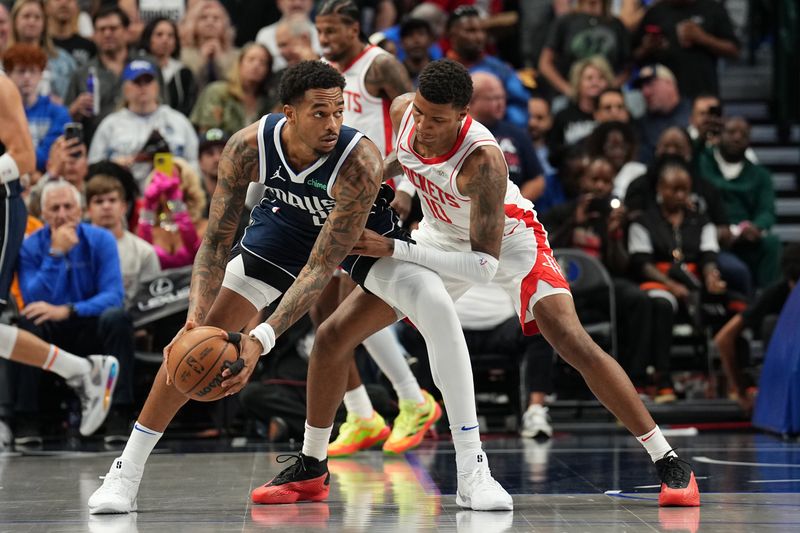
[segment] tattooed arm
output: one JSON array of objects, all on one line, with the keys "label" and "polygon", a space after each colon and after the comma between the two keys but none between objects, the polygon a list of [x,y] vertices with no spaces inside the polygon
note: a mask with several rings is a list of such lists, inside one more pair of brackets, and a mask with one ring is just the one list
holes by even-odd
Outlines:
[{"label": "tattooed arm", "polygon": [[273,328],[275,337],[279,336],[306,313],[328,283],[334,271],[350,252],[364,229],[367,219],[377,195],[382,180],[381,167],[381,156],[376,146],[365,137],[355,147],[342,166],[332,188],[332,195],[337,202],[323,226],[310,254],[308,261],[267,322]]},{"label": "tattooed arm", "polygon": [[218,172],[218,182],[211,201],[207,230],[195,258],[190,289],[188,320],[202,325],[221,286],[227,262],[241,215],[249,183],[258,179],[258,150],[257,145],[258,121],[234,134],[227,143],[221,155]]},{"label": "tattooed arm", "polygon": [[501,246],[504,218],[504,197],[507,185],[507,168],[502,153],[495,147],[484,146],[476,149],[466,160],[459,173],[457,184],[460,191],[470,197],[471,204],[470,217],[470,238],[472,251],[465,252],[453,251],[444,251],[399,240],[388,239],[368,230],[353,251],[360,254],[380,257],[388,256],[422,265],[436,272],[474,283],[489,283],[496,273]]},{"label": "tattooed arm", "polygon": [[381,54],[376,57],[366,73],[364,79],[367,90],[372,96],[392,100],[401,95],[408,92],[413,91],[413,85],[406,69],[392,54]]}]

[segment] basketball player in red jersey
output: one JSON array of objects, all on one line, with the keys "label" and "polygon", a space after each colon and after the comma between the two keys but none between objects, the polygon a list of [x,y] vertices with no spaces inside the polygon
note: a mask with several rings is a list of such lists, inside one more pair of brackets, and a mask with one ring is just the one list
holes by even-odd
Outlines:
[{"label": "basketball player in red jersey", "polygon": [[[389,112],[393,98],[412,90],[412,83],[403,65],[392,55],[381,48],[364,42],[360,29],[360,15],[358,7],[353,0],[329,0],[321,6],[315,21],[324,57],[338,68],[346,81],[344,92],[345,109],[343,124],[360,131],[373,141],[385,157],[392,151],[394,144],[394,133]],[[338,437],[329,445],[328,454],[333,457],[347,455],[383,443],[384,452],[392,454],[403,453],[417,446],[422,440],[426,431],[441,417],[441,409],[430,394],[421,390],[405,359],[402,348],[392,330],[384,329],[364,340],[363,345],[393,385],[398,395],[400,411],[390,431],[382,417],[374,410],[359,376],[355,363],[351,362],[344,402],[348,412],[347,421],[340,427]],[[355,284],[348,276],[336,276],[315,307],[314,320],[320,324],[354,288]]]}]

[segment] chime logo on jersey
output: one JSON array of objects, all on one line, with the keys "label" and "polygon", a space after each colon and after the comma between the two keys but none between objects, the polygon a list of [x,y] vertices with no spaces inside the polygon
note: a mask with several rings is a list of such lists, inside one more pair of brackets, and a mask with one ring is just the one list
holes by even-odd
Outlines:
[{"label": "chime logo on jersey", "polygon": [[313,196],[300,196],[288,191],[267,186],[268,196],[278,200],[293,207],[307,212],[311,214],[313,222],[316,226],[322,226],[336,203],[334,199],[323,199]]}]

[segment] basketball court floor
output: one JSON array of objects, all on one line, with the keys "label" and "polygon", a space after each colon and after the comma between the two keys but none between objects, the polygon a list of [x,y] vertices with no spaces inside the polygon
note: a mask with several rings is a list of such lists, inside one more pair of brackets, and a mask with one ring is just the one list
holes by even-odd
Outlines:
[{"label": "basketball court floor", "polygon": [[602,435],[557,433],[550,442],[540,443],[511,436],[491,438],[485,442],[493,474],[514,496],[515,511],[493,513],[465,511],[456,506],[453,444],[444,440],[424,442],[421,448],[403,457],[384,457],[380,451],[365,452],[348,459],[330,460],[332,490],[328,502],[256,507],[248,502],[249,490],[271,478],[282,467],[275,458],[290,449],[236,441],[163,441],[148,464],[139,495],[139,512],[125,516],[89,516],[85,503],[118,452],[51,450],[25,453],[7,452],[0,455],[0,532],[222,532],[272,530],[294,531],[403,532],[425,531],[490,533],[508,531],[565,532],[656,531],[683,532],[800,532],[800,444],[757,433],[701,433],[696,436],[672,436],[669,440],[682,456],[692,460],[702,493],[702,508],[658,509],[657,502],[658,480],[647,455],[632,438],[616,431]]}]

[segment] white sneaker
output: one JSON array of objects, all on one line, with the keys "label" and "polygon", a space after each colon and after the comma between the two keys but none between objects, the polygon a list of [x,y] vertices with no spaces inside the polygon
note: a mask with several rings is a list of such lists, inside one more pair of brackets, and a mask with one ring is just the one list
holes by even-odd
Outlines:
[{"label": "white sneaker", "polygon": [[513,500],[507,492],[492,476],[485,456],[482,452],[478,457],[476,466],[472,471],[466,474],[458,473],[458,486],[456,498],[456,503],[461,507],[478,511],[504,511],[513,510]]},{"label": "white sneaker", "polygon": [[73,377],[67,381],[68,385],[73,388],[81,402],[82,417],[79,431],[82,436],[88,436],[94,433],[103,423],[109,411],[112,397],[119,375],[119,361],[112,355],[92,355],[87,358],[92,365],[90,372]]},{"label": "white sneaker", "polygon": [[124,464],[121,457],[114,460],[108,473],[105,477],[102,486],[96,490],[88,500],[89,514],[104,514],[129,513],[137,510],[137,495],[144,468],[135,465],[127,460]]},{"label": "white sneaker", "polygon": [[552,437],[553,430],[551,425],[547,407],[537,404],[533,404],[528,407],[522,418],[522,428],[520,432],[523,437],[528,438],[544,437],[548,438]]}]

